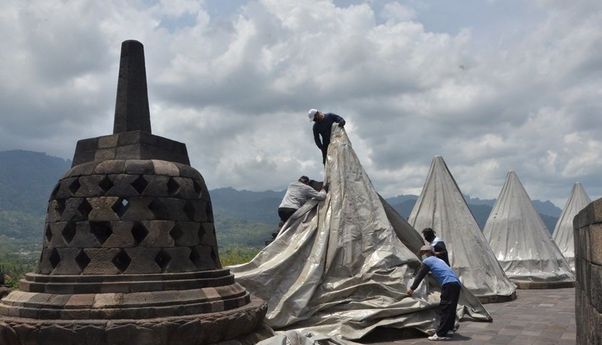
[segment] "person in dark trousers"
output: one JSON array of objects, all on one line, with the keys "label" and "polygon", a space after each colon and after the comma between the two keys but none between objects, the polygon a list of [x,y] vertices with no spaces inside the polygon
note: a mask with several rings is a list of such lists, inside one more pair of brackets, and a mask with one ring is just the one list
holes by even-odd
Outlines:
[{"label": "person in dark trousers", "polygon": [[338,115],[331,113],[325,114],[315,109],[310,109],[308,112],[308,116],[310,121],[314,121],[313,130],[314,138],[315,142],[318,147],[322,152],[323,160],[323,164],[325,164],[327,155],[327,150],[330,140],[331,132],[333,123],[337,123],[342,128],[346,123],[344,119]]},{"label": "person in dark trousers", "polygon": [[434,256],[431,246],[426,245],[420,248],[420,254],[423,259],[421,267],[411,287],[407,289],[407,293],[410,297],[426,275],[430,272],[437,282],[441,285],[440,310],[439,324],[434,335],[427,338],[432,341],[448,340],[447,333],[454,330],[456,314],[456,310],[459,298],[461,287],[460,281],[454,271],[442,260]]},{"label": "person in dark trousers", "polygon": [[320,192],[317,191],[309,185],[310,179],[306,176],[301,176],[298,181],[291,183],[288,187],[284,197],[278,209],[279,216],[283,224],[304,204],[309,200],[313,198],[319,200],[324,200],[326,197],[326,192],[323,188]]},{"label": "person in dark trousers", "polygon": [[444,261],[447,265],[451,267],[449,262],[448,253],[444,241],[437,237],[436,236],[435,231],[431,228],[426,228],[422,230],[422,232],[424,238],[431,246],[435,256]]}]

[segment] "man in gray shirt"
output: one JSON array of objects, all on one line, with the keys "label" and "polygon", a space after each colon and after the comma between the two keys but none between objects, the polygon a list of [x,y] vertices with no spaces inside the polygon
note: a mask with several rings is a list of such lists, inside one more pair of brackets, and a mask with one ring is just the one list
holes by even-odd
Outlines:
[{"label": "man in gray shirt", "polygon": [[288,187],[284,197],[278,209],[279,216],[283,224],[292,216],[292,214],[310,199],[323,200],[326,198],[326,192],[323,188],[320,192],[309,186],[310,179],[306,176],[301,176],[298,181],[291,183]]}]

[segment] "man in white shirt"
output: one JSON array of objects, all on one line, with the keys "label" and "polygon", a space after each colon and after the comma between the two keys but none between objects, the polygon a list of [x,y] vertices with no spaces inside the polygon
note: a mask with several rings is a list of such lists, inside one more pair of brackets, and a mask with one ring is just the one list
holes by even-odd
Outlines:
[{"label": "man in white shirt", "polygon": [[309,186],[310,179],[306,176],[301,176],[298,181],[291,183],[288,187],[284,197],[278,209],[278,214],[283,224],[292,216],[292,214],[310,199],[323,200],[326,198],[326,192],[323,188],[320,192]]}]

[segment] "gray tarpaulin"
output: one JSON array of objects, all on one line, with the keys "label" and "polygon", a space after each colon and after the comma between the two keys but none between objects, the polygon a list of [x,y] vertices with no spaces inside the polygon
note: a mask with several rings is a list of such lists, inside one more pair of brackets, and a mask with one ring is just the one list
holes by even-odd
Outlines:
[{"label": "gray tarpaulin", "polygon": [[571,194],[555,227],[553,234],[553,239],[566,259],[573,271],[575,270],[574,261],[574,245],[573,224],[573,220],[576,215],[591,202],[591,200],[580,183],[575,183],[572,189]]},{"label": "gray tarpaulin", "polygon": [[539,215],[533,206],[529,197],[515,172],[510,171],[494,207],[489,217],[484,230],[484,234],[503,269],[511,280],[518,283],[553,283],[574,281],[574,277],[567,262],[554,242]]},{"label": "gray tarpaulin", "polygon": [[494,300],[500,297],[510,298],[515,292],[515,286],[504,273],[472,214],[461,192],[442,157],[436,156],[433,160],[422,191],[409,217],[409,223],[418,231],[428,227],[433,228],[439,237],[445,242],[449,255],[451,265],[460,278],[464,286],[477,296],[485,300]]},{"label": "gray tarpaulin", "polygon": [[[416,292],[414,297],[408,297],[405,292],[420,265],[419,259],[398,237],[376,192],[353,150],[344,129],[334,126],[325,169],[325,182],[329,187],[328,197],[323,202],[310,201],[297,211],[284,225],[277,238],[248,263],[230,267],[238,282],[252,293],[266,300],[269,306],[266,318],[269,325],[276,329],[297,331],[334,339],[358,339],[377,327],[412,328],[425,332],[433,331],[439,295],[425,280]],[[482,320],[491,320],[490,315],[468,292],[464,297],[464,305],[459,307],[459,314]]]}]

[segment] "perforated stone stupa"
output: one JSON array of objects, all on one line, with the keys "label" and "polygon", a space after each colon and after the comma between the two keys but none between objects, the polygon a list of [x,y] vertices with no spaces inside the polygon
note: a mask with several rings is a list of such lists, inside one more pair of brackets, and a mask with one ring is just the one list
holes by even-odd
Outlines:
[{"label": "perforated stone stupa", "polygon": [[249,294],[220,263],[215,233],[210,197],[202,175],[190,166],[185,144],[151,134],[143,46],[138,41],[124,41],[122,46],[113,135],[78,141],[72,168],[59,180],[50,197],[43,238],[43,249],[36,272],[27,274],[20,284],[20,289],[11,293],[0,301],[0,345],[138,344],[206,344],[243,337],[260,329],[266,310],[265,303]]}]

